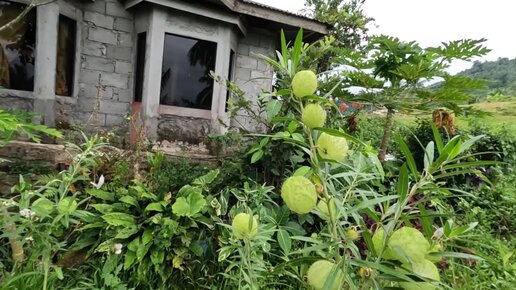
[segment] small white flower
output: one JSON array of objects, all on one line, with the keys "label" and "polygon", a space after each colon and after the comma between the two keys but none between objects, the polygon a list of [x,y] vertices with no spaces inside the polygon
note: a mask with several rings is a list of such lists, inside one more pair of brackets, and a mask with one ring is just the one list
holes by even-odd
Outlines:
[{"label": "small white flower", "polygon": [[24,217],[25,218],[29,218],[31,219],[36,215],[35,212],[34,212],[29,209],[23,209],[19,211],[20,216]]},{"label": "small white flower", "polygon": [[27,237],[24,239],[28,242],[34,242],[34,238],[32,237]]},{"label": "small white flower", "polygon": [[395,161],[396,159],[396,157],[395,156],[391,154],[387,154],[385,157],[385,161]]},{"label": "small white flower", "polygon": [[115,250],[115,254],[118,255],[122,253],[122,251],[123,245],[119,243],[116,243],[114,246]]}]

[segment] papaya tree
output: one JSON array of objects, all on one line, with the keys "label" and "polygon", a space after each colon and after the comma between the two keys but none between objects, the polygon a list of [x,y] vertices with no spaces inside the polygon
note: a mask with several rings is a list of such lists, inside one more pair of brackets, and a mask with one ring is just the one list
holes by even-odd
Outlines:
[{"label": "papaya tree", "polygon": [[[490,50],[483,45],[486,39],[474,40],[469,39],[447,42],[443,42],[440,46],[423,48],[416,42],[404,42],[397,38],[388,36],[375,36],[370,39],[367,48],[362,52],[354,50],[345,51],[335,60],[341,67],[346,67],[341,74],[345,84],[340,91],[336,91],[334,95],[347,101],[359,101],[371,104],[375,107],[387,109],[379,156],[380,160],[384,161],[396,113],[425,113],[439,107],[450,109],[457,114],[462,112],[467,108],[459,106],[473,99],[469,91],[481,88],[485,85],[483,81],[476,80],[460,75],[451,75],[448,71],[454,60],[470,61],[474,58],[487,54]],[[354,88],[350,93],[349,86]]]}]

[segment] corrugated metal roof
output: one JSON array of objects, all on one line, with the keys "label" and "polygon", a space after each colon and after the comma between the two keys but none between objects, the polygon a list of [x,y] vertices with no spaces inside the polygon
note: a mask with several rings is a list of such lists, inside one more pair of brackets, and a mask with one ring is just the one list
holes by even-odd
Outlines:
[{"label": "corrugated metal roof", "polygon": [[309,20],[321,23],[327,25],[327,23],[319,21],[305,15],[288,11],[287,11],[274,7],[268,5],[253,1],[249,0],[238,0],[238,1],[246,3],[260,7],[275,11],[280,12],[287,15],[291,15]]}]

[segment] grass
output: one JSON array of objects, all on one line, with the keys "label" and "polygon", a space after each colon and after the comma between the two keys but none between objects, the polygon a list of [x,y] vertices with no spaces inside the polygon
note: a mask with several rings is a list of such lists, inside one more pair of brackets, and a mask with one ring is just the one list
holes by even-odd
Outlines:
[{"label": "grass", "polygon": [[[477,103],[472,105],[477,109],[487,113],[488,115],[480,117],[476,116],[472,117],[462,116],[457,117],[456,122],[458,128],[466,128],[475,123],[482,123],[493,129],[495,131],[506,128],[516,136],[516,100],[512,101],[494,102],[487,102]],[[397,115],[396,118],[398,122],[404,125],[410,125],[415,123],[416,116],[410,115]],[[430,118],[431,114],[428,114],[424,116]]]},{"label": "grass", "polygon": [[503,102],[488,102],[478,103],[474,105],[474,107],[485,112],[490,114],[489,116],[481,117],[459,117],[457,121],[457,126],[468,126],[474,122],[479,122],[483,123],[496,130],[506,127],[509,131],[514,133],[516,136],[516,101],[507,101]]}]

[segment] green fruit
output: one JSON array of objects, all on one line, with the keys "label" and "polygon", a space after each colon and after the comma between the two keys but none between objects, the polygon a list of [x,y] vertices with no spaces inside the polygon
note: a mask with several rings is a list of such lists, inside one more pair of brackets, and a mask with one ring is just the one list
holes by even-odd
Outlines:
[{"label": "green fruit", "polygon": [[320,200],[317,205],[317,207],[321,212],[322,213],[321,217],[326,220],[329,220],[330,218],[330,207],[331,209],[331,213],[333,217],[333,220],[335,220],[337,215],[337,211],[335,203],[333,199],[330,199],[329,204],[323,200]]},{"label": "green fruit", "polygon": [[[258,228],[258,222],[256,218],[246,213],[240,213],[235,216],[232,224],[232,228],[234,236],[238,239],[242,239],[245,237],[252,238],[257,234]],[[250,228],[250,221],[252,217],[252,225]]]},{"label": "green fruit", "polygon": [[430,244],[429,243],[421,232],[416,229],[409,227],[402,227],[394,232],[389,239],[388,246],[392,251],[397,260],[403,263],[418,262],[425,260],[425,256],[430,248]]},{"label": "green fruit", "polygon": [[[335,264],[329,261],[325,260],[319,260],[312,264],[309,269],[307,273],[307,278],[308,282],[315,290],[319,290],[323,289],[327,279],[331,272]],[[329,288],[331,290],[336,290],[340,289],[343,283],[344,279],[344,274],[341,269],[336,269],[335,277],[332,284]]]},{"label": "green fruit", "polygon": [[304,214],[308,213],[316,206],[317,200],[317,194],[315,186],[310,180],[302,176],[294,176],[287,179],[283,184],[281,190],[281,196],[286,205],[293,211],[300,214]]},{"label": "green fruit", "polygon": [[319,137],[317,141],[317,149],[320,156],[325,159],[333,160],[339,162],[343,160],[347,156],[348,150],[348,144],[346,138],[330,135],[326,133],[322,133]]},{"label": "green fruit", "polygon": [[346,233],[347,238],[353,241],[355,241],[359,239],[360,235],[356,229],[352,228],[351,228],[347,230]]},{"label": "green fruit", "polygon": [[309,95],[313,95],[317,89],[317,78],[314,72],[308,70],[304,70],[296,73],[292,81],[292,88],[294,95],[301,98]]},{"label": "green fruit", "polygon": [[[427,260],[423,260],[417,263],[413,263],[411,268],[412,272],[422,277],[438,281],[440,281],[440,277],[438,269],[431,261]],[[406,290],[432,290],[436,289],[436,283],[430,282],[400,282],[401,287]]]},{"label": "green fruit", "polygon": [[320,127],[324,126],[326,119],[327,114],[323,107],[317,104],[307,104],[304,109],[301,117],[302,121],[307,127],[312,128]]},{"label": "green fruit", "polygon": [[[382,248],[384,248],[384,232],[385,232],[383,228],[377,228],[372,238],[373,245],[375,250],[376,254],[379,255]],[[384,249],[383,253],[382,258],[391,260],[395,259],[395,258],[391,250],[388,247]]]}]

